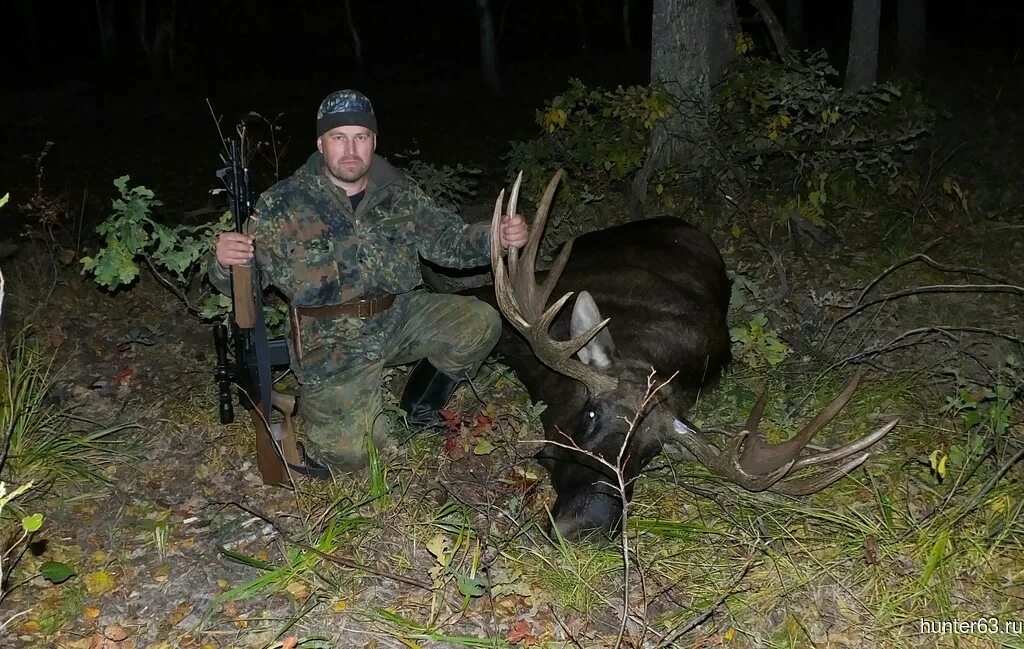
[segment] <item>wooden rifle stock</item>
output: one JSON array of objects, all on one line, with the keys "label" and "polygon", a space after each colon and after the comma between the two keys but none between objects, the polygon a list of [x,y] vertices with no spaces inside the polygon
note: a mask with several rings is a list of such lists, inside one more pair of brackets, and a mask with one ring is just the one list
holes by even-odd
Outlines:
[{"label": "wooden rifle stock", "polygon": [[231,272],[232,285],[234,300],[234,313],[235,321],[240,328],[251,329],[255,327],[255,300],[253,299],[252,272],[251,266],[243,266],[237,265],[232,267]]}]

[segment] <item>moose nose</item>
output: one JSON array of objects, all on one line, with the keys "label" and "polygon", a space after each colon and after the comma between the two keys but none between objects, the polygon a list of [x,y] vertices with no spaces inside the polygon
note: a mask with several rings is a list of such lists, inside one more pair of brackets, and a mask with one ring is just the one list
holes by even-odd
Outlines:
[{"label": "moose nose", "polygon": [[619,496],[590,489],[560,496],[556,502],[553,515],[554,525],[560,535],[568,540],[577,541],[581,540],[606,541],[612,539],[620,530],[622,511],[622,503]]}]

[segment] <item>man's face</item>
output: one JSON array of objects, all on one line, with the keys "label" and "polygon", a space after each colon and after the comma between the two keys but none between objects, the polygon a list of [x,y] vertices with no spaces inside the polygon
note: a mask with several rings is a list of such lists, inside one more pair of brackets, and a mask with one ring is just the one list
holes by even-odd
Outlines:
[{"label": "man's face", "polygon": [[329,173],[338,180],[348,183],[358,182],[368,174],[376,144],[375,134],[366,127],[352,125],[338,126],[318,137],[317,147],[323,156]]}]

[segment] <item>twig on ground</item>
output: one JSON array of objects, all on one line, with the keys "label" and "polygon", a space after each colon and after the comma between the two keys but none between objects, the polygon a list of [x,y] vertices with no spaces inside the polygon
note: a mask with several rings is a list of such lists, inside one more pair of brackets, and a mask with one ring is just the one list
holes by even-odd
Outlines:
[{"label": "twig on ground", "polygon": [[939,263],[926,254],[918,253],[898,261],[886,269],[865,286],[854,303],[848,306],[835,305],[839,308],[852,308],[861,304],[865,296],[882,280],[896,270],[913,262],[920,261],[941,272],[954,273],[959,273],[983,277],[998,284],[1012,284],[1012,281],[1001,275],[991,273],[982,269],[964,266],[952,266]]},{"label": "twig on ground", "polygon": [[999,469],[971,499],[969,502],[964,505],[961,511],[953,520],[949,525],[954,526],[958,523],[980,505],[985,496],[991,491],[1002,477],[1019,461],[1024,457],[1024,448],[1021,448],[1008,460],[1002,465]]},{"label": "twig on ground", "polygon": [[2,632],[16,619],[31,612],[33,610],[31,606],[28,609],[15,613],[0,625],[0,632]]},{"label": "twig on ground", "polygon": [[[930,342],[922,337],[932,333],[939,334],[954,342],[960,342],[953,333],[976,333],[1003,339],[1024,347],[1024,340],[1015,336],[983,327],[963,326],[947,326],[940,325],[912,329],[901,333],[886,343],[855,353],[829,365],[821,374],[827,374],[837,368],[853,362],[862,362],[869,358]],[[919,336],[923,339],[905,341],[912,336]]]},{"label": "twig on ground", "polygon": [[563,631],[570,642],[579,649],[585,649],[570,631],[557,613],[552,605],[548,603],[547,607],[550,614],[552,615],[556,622]]},{"label": "twig on ground", "polygon": [[683,635],[701,624],[710,617],[727,598],[736,592],[736,587],[740,584],[755,562],[755,556],[751,556],[741,569],[739,573],[721,595],[704,611],[694,616],[662,640],[657,649],[672,646]]},{"label": "twig on ground", "polygon": [[562,435],[572,443],[565,443],[545,439],[545,443],[585,455],[599,463],[611,471],[616,479],[616,484],[602,482],[617,491],[621,497],[622,511],[619,524],[620,530],[620,547],[623,560],[623,610],[614,649],[621,648],[630,617],[638,617],[645,634],[648,629],[646,614],[635,616],[630,613],[629,598],[630,552],[628,533],[628,518],[629,500],[627,496],[630,481],[625,480],[624,463],[631,438],[639,423],[643,414],[657,393],[677,376],[678,371],[660,384],[655,381],[656,371],[652,368],[644,398],[638,406],[632,419],[622,418],[630,425],[620,446],[618,455],[614,464],[602,457],[577,445],[568,435]]},{"label": "twig on ground", "polygon": [[828,340],[836,327],[840,324],[872,306],[909,296],[923,294],[946,293],[1003,293],[1024,296],[1024,287],[1008,284],[953,284],[951,285],[932,285],[918,286],[889,293],[861,304],[834,321],[824,339],[823,343]]}]

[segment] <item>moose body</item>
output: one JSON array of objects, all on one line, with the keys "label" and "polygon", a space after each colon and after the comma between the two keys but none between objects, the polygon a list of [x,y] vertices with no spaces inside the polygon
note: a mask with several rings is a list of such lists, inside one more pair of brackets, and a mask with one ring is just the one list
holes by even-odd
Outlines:
[{"label": "moose body", "polygon": [[[550,336],[564,341],[606,317],[611,321],[582,351],[579,357],[619,380],[615,390],[594,397],[582,382],[553,370],[539,360],[523,335],[506,321],[496,349],[526,387],[533,400],[547,403],[543,416],[546,438],[554,442],[538,453],[538,459],[549,470],[558,498],[552,515],[560,532],[571,537],[592,530],[614,530],[621,515],[622,498],[614,486],[618,482],[608,467],[571,447],[579,447],[615,465],[627,433],[648,391],[652,371],[657,382],[671,381],[659,390],[633,430],[622,462],[626,479],[631,482],[659,451],[672,429],[670,424],[692,405],[700,388],[717,378],[730,357],[727,318],[730,288],[722,257],[710,237],[679,219],[667,217],[632,222],[583,235],[575,240],[566,264],[554,288],[554,295],[588,293],[599,313],[589,312],[579,300],[571,310],[568,306],[552,321]],[[495,292],[484,286],[472,293],[495,305]]]},{"label": "moose body", "polygon": [[[535,274],[534,268],[543,229],[562,172],[556,172],[540,200],[529,240],[521,255],[512,249],[506,262],[497,246],[490,251],[495,285],[467,291],[499,307],[505,325],[496,349],[524,383],[532,398],[547,403],[543,418],[547,443],[536,457],[549,469],[557,497],[552,515],[561,535],[577,538],[593,532],[615,532],[622,518],[623,502],[631,499],[635,478],[670,438],[705,468],[751,491],[770,490],[791,495],[811,494],[839,479],[868,459],[865,450],[891,432],[897,419],[842,447],[805,453],[806,444],[850,401],[860,378],[859,371],[838,396],[786,442],[768,445],[757,430],[766,397],[754,405],[745,429],[719,445],[683,419],[701,389],[717,378],[730,358],[727,313],[731,289],[721,254],[710,237],[680,220],[669,217],[637,221],[583,235],[565,244],[547,272]],[[521,175],[511,193],[507,211],[503,211],[504,191],[497,198],[491,224],[491,240],[497,242],[502,213],[515,214]],[[563,296],[548,306],[551,294]],[[566,302],[574,293],[576,297],[571,309]],[[840,466],[817,470],[838,461]]]}]

